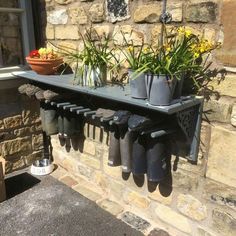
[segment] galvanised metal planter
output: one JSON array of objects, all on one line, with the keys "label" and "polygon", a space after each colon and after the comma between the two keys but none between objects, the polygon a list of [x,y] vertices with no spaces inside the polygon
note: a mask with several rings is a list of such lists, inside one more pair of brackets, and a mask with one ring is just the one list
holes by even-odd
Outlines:
[{"label": "galvanised metal planter", "polygon": [[131,97],[133,98],[142,99],[146,99],[147,97],[147,93],[145,81],[145,75],[146,74],[142,73],[136,77],[137,73],[132,70],[128,70],[128,72],[130,83]]},{"label": "galvanised metal planter", "polygon": [[166,75],[160,75],[146,74],[146,86],[147,90],[148,100],[151,105],[158,106],[166,106],[170,105],[173,98],[173,96],[175,89],[176,83],[176,79],[171,79]]}]

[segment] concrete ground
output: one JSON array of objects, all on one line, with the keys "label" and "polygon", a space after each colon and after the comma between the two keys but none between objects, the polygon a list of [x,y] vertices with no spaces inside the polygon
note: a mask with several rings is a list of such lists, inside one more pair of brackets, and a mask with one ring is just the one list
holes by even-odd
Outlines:
[{"label": "concrete ground", "polygon": [[111,214],[101,208],[95,203],[84,197],[80,194],[51,176],[46,176],[39,179],[34,177],[27,173],[24,173],[6,180],[6,184],[8,195],[8,200],[0,204],[0,236],[13,236],[17,235],[24,236],[106,236],[137,236],[144,234],[134,229]]}]

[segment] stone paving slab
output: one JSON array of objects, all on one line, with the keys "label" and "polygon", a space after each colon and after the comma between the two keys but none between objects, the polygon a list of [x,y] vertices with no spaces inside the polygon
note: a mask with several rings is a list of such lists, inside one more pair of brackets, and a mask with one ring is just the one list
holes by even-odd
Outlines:
[{"label": "stone paving slab", "polygon": [[[80,195],[80,194],[54,178],[50,176],[40,178],[41,181],[32,187],[21,193],[14,196],[10,199],[0,204],[0,235],[11,236],[19,235],[36,236],[46,236],[44,235],[63,236],[67,235],[74,236],[138,236],[143,234],[132,228],[109,213],[100,208],[97,204]],[[16,185],[25,185],[21,178],[14,176],[15,180],[10,182]],[[22,179],[26,182],[26,178]]]}]

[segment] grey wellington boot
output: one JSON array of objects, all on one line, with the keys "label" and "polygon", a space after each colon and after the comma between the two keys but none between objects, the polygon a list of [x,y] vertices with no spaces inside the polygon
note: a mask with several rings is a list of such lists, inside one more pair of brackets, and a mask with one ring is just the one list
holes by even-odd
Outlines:
[{"label": "grey wellington boot", "polygon": [[146,138],[143,134],[142,136],[135,132],[133,132],[133,136],[132,153],[132,173],[135,175],[142,175],[146,173],[147,173],[147,168],[146,149]]},{"label": "grey wellington boot", "polygon": [[118,127],[114,127],[114,131],[113,129],[110,133],[109,156],[108,154],[108,165],[111,166],[120,166],[121,164],[120,146],[119,138],[120,138],[118,129],[116,128]]},{"label": "grey wellington boot", "polygon": [[128,121],[131,114],[129,111],[124,111],[120,110],[120,111],[115,112],[114,117],[113,119],[119,130],[119,133],[120,139],[119,141],[121,161],[122,171],[126,173],[130,173],[131,172],[131,168],[132,160],[131,162],[132,152],[132,135],[128,130]]},{"label": "grey wellington boot", "polygon": [[46,106],[44,109],[45,123],[45,131],[47,135],[53,135],[58,133],[58,119],[57,110],[50,106]]},{"label": "grey wellington boot", "polygon": [[141,175],[146,173],[147,171],[146,148],[146,137],[143,135],[139,135],[139,131],[146,128],[150,126],[152,122],[149,118],[142,116],[136,115],[132,115],[129,120],[128,122],[129,130],[133,132],[132,156],[132,173],[135,175]]},{"label": "grey wellington boot", "polygon": [[147,163],[147,176],[149,181],[155,182],[159,182],[165,178],[168,172],[167,163],[167,159],[170,158],[170,154],[169,149],[166,138],[161,137],[159,138],[153,138],[149,137],[147,143],[147,149],[146,153]]},{"label": "grey wellington boot", "polygon": [[80,126],[79,122],[80,122],[78,118],[74,115],[69,112],[64,112],[63,117],[63,134],[65,138],[70,138],[74,136],[80,132]]}]

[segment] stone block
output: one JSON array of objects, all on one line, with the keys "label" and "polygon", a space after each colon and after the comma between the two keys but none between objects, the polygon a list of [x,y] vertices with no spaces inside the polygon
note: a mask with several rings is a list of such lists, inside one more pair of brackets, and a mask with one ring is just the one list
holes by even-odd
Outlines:
[{"label": "stone block", "polygon": [[84,142],[83,151],[83,152],[93,156],[95,156],[96,152],[95,143],[92,141],[86,139]]},{"label": "stone block", "polygon": [[[222,2],[220,16],[221,14],[221,18],[220,21],[223,26],[223,32],[221,32],[220,37],[224,40],[221,40],[222,44],[221,50],[217,50],[217,59],[218,59],[225,65],[235,67],[236,65],[236,52],[235,54],[236,46],[236,39],[234,30],[233,30],[236,26],[236,21],[235,14],[236,4],[235,0],[224,0]],[[235,96],[235,92],[234,95],[232,96]]]},{"label": "stone block", "polygon": [[212,1],[204,1],[206,2],[194,3],[190,4],[187,6],[186,13],[186,19],[188,22],[207,23],[211,23],[215,22],[217,18],[217,14],[218,6],[216,2]]},{"label": "stone block", "polygon": [[76,24],[83,25],[84,25],[88,23],[88,17],[85,10],[82,6],[78,7],[73,7],[69,8],[69,15],[71,20],[71,24],[78,25]]},{"label": "stone block", "polygon": [[123,195],[125,190],[125,186],[121,183],[113,180],[111,178],[108,183],[108,187],[110,191],[110,193],[117,201],[121,201],[123,199]]},{"label": "stone block", "polygon": [[122,214],[121,219],[121,220],[130,225],[134,228],[139,231],[144,231],[150,227],[151,226],[149,222],[134,214],[130,212],[126,212]]},{"label": "stone block", "polygon": [[220,122],[229,123],[230,122],[232,107],[232,105],[230,101],[225,101],[221,99],[219,100],[213,100],[205,101],[204,104],[204,110],[206,118],[210,121],[216,121]]},{"label": "stone block", "polygon": [[4,130],[5,129],[3,120],[0,120],[0,130]]},{"label": "stone block", "polygon": [[133,18],[135,23],[152,23],[159,22],[159,20],[161,13],[161,5],[159,4],[146,4],[138,6],[134,12],[134,14]]},{"label": "stone block", "polygon": [[161,190],[157,189],[155,191],[148,194],[148,197],[152,200],[160,202],[162,204],[166,205],[170,205],[172,201],[172,194],[166,195],[168,196],[163,196],[162,192],[161,194],[160,191]]},{"label": "stone block", "polygon": [[166,206],[158,204],[158,205],[155,210],[156,215],[160,218],[159,219],[172,226],[188,234],[191,234],[191,228],[190,223],[187,218],[176,212],[170,208]]},{"label": "stone block", "polygon": [[136,192],[128,192],[126,195],[125,200],[126,198],[126,200],[129,204],[142,209],[146,209],[148,208],[150,204],[150,200]]},{"label": "stone block", "polygon": [[214,90],[220,93],[221,96],[225,95],[226,96],[235,97],[236,95],[236,76],[234,75],[228,75],[224,80],[219,83],[218,84],[218,80],[213,80],[210,84],[212,87],[213,85]]},{"label": "stone block", "polygon": [[24,108],[22,112],[22,116],[23,122],[24,125],[28,125],[37,123],[41,122],[41,120],[39,114],[39,102],[32,100],[28,100],[23,104]]},{"label": "stone block", "polygon": [[108,179],[109,178],[102,173],[103,172],[97,171],[94,175],[93,181],[96,183],[94,184],[96,184],[104,190],[106,189],[107,190],[109,184]]},{"label": "stone block", "polygon": [[234,187],[230,187],[226,185],[207,179],[208,180],[204,181],[203,190],[203,195],[202,195],[206,200],[210,201],[214,204],[216,204],[229,207],[235,210],[236,210],[236,192]]},{"label": "stone block", "polygon": [[65,176],[61,178],[60,177],[60,181],[70,187],[72,187],[78,184],[78,182],[72,177],[68,175]]},{"label": "stone block", "polygon": [[77,167],[76,165],[76,170],[75,174],[78,173],[83,176],[89,179],[91,179],[94,173],[94,169],[89,167],[86,165],[84,165],[78,162]]},{"label": "stone block", "polygon": [[15,116],[6,118],[2,121],[4,121],[4,125],[6,129],[13,129],[18,127],[22,125],[22,119],[21,115],[17,115]]},{"label": "stone block", "polygon": [[108,25],[101,25],[97,26],[94,26],[94,28],[99,36],[101,37],[105,35],[106,36],[108,36],[110,34],[111,30],[110,26]]},{"label": "stone block", "polygon": [[172,16],[172,22],[182,22],[183,18],[183,5],[184,4],[180,3],[171,2],[171,4],[168,4],[167,7],[168,11]]},{"label": "stone block", "polygon": [[106,10],[107,20],[110,22],[114,23],[118,21],[122,21],[130,18],[129,7],[129,0],[106,0]]},{"label": "stone block", "polygon": [[172,185],[175,190],[180,190],[184,192],[187,192],[196,190],[198,187],[198,178],[194,177],[194,175],[190,172],[189,174],[187,171],[183,171],[179,169],[177,171],[173,171],[172,174],[173,183]]},{"label": "stone block", "polygon": [[67,175],[69,173],[67,171],[59,166],[57,166],[57,167],[50,175],[57,179],[59,179]]},{"label": "stone block", "polygon": [[67,11],[66,9],[58,9],[60,10],[56,10],[49,12],[48,11],[47,22],[53,25],[63,25],[67,24],[68,20],[68,16]]},{"label": "stone block", "polygon": [[51,40],[55,39],[55,35],[54,28],[52,25],[48,24],[47,25],[45,29],[46,39]]},{"label": "stone block", "polygon": [[98,203],[99,206],[113,215],[117,216],[119,214],[123,211],[123,207],[118,204],[115,202],[111,201],[107,199],[104,200]]},{"label": "stone block", "polygon": [[[78,161],[73,158],[66,157],[61,163],[61,166],[67,170],[68,172],[72,173],[76,173],[77,171],[77,169]],[[64,155],[63,153],[62,155]]]},{"label": "stone block", "polygon": [[26,151],[30,152],[32,150],[31,145],[30,137],[25,137],[23,138],[18,138],[14,140],[12,140],[6,141],[2,143],[2,154],[4,158],[5,156],[7,160],[7,156],[19,153],[28,152]]},{"label": "stone block", "polygon": [[84,154],[82,154],[80,158],[80,162],[85,165],[94,169],[98,169],[97,170],[101,169],[101,161],[97,159],[96,159],[93,157],[88,156]]},{"label": "stone block", "polygon": [[199,221],[204,220],[207,216],[207,210],[206,206],[199,201],[199,200],[192,196],[188,194],[181,194],[178,196],[177,203],[177,207],[180,212],[185,215],[195,220]]},{"label": "stone block", "polygon": [[32,136],[32,146],[33,150],[40,150],[44,148],[43,143],[43,135],[41,134],[35,134],[33,135]]},{"label": "stone block", "polygon": [[[236,127],[236,102],[233,106],[231,116],[231,122],[232,126]],[[0,126],[1,128],[1,124]]]},{"label": "stone block", "polygon": [[214,125],[216,126],[212,127],[210,147],[208,157],[207,169],[206,176],[212,179],[231,186],[235,187],[236,185],[235,165],[236,155],[235,149],[236,143],[236,131],[230,130],[220,126]]},{"label": "stone block", "polygon": [[91,21],[94,23],[100,23],[104,21],[104,5],[101,3],[95,3],[94,5],[93,3],[89,10],[90,16]]},{"label": "stone block", "polygon": [[56,26],[55,29],[55,38],[58,39],[62,40],[67,39],[72,40],[76,40],[80,39],[80,36],[78,31],[78,27],[73,25],[69,25],[65,26]]},{"label": "stone block", "polygon": [[214,235],[210,233],[206,230],[202,228],[198,228],[197,231],[198,234],[196,235],[201,236],[214,236]]},{"label": "stone block", "polygon": [[96,201],[102,198],[102,196],[96,192],[95,192],[90,189],[85,187],[86,186],[80,185],[79,184],[75,186],[74,185],[73,189],[78,192],[85,197],[92,201]]},{"label": "stone block", "polygon": [[234,217],[229,213],[223,210],[218,209],[214,209],[212,213],[213,226],[212,224],[213,229],[220,233],[221,236],[235,236],[236,234],[236,218]]},{"label": "stone block", "polygon": [[31,132],[31,128],[29,127],[23,127],[25,128],[15,129],[14,130],[14,135],[18,136],[16,137],[22,136],[26,136],[30,134]]},{"label": "stone block", "polygon": [[109,166],[108,163],[108,152],[105,152],[103,156],[103,170],[106,175],[107,173],[107,175],[117,179],[121,179],[122,173],[120,166],[114,167]]},{"label": "stone block", "polygon": [[[130,25],[124,25],[120,26],[118,25],[114,27],[113,35],[114,43],[117,45],[123,46],[127,43],[131,45],[132,41],[135,46],[142,45],[142,43],[144,40],[144,36],[143,32],[137,30]],[[125,37],[125,41],[124,39]]]},{"label": "stone block", "polygon": [[66,5],[70,4],[73,0],[55,0],[55,2],[61,5]]}]

